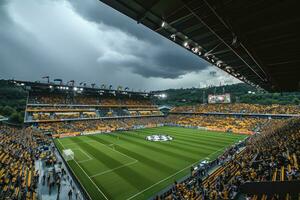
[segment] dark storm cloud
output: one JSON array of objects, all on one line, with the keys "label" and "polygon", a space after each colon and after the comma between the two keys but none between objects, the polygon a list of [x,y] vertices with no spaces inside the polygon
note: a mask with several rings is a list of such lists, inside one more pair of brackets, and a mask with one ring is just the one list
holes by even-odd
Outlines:
[{"label": "dark storm cloud", "polygon": [[141,60],[144,60],[143,64],[139,63],[119,63],[123,66],[129,67],[132,71],[146,77],[177,78],[180,76],[190,72],[197,71],[207,68],[209,64],[203,60],[200,59],[183,48],[171,42],[141,24],[137,24],[135,21],[124,15],[118,12],[113,10],[109,7],[101,2],[96,0],[87,0],[83,1],[79,0],[73,0],[69,2],[73,5],[74,9],[86,19],[92,22],[99,24],[103,23],[109,26],[111,26],[124,32],[131,36],[135,37],[139,40],[149,43],[155,51],[151,51],[151,49],[147,49],[145,54],[141,54],[138,52],[132,52],[137,56],[139,56]]},{"label": "dark storm cloud", "polygon": [[[29,80],[36,80],[45,75],[66,80],[74,79],[80,81],[94,82],[100,84],[126,85],[132,88],[161,88],[189,86],[195,82],[199,83],[200,76],[204,83],[209,79],[208,64],[183,48],[171,42],[149,29],[96,0],[28,0],[24,1],[14,0],[0,0],[0,78],[13,78]],[[217,79],[223,79],[224,74],[220,74]]]},{"label": "dark storm cloud", "polygon": [[[26,31],[17,27],[15,23],[10,16],[8,10],[7,12],[7,8],[9,1],[0,1],[0,22],[1,26],[0,37],[0,50],[1,60],[0,62],[1,66],[0,77],[7,73],[12,79],[15,73],[26,75],[26,73],[31,73],[25,69],[28,62],[32,66],[40,66],[45,64],[44,59],[45,61],[43,54],[40,54],[38,50],[37,52],[34,45],[35,41],[35,38],[32,38],[30,34]],[[32,59],[36,57],[41,59]],[[29,41],[31,42],[26,42],[26,40]]]},{"label": "dark storm cloud", "polygon": [[137,22],[129,18],[121,13],[114,10],[112,8],[98,0],[84,0],[86,1],[78,0],[69,0],[75,10],[86,19],[93,22],[98,23],[103,23],[117,28],[142,40],[147,40],[153,43],[158,43],[163,41],[158,34],[154,34],[152,31],[147,28],[137,24]]}]

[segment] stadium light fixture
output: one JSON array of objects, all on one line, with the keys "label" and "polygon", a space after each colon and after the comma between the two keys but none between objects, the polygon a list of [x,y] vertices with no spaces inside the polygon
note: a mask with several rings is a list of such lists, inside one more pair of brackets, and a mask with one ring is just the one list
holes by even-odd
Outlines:
[{"label": "stadium light fixture", "polygon": [[198,53],[199,52],[199,48],[197,47],[193,47],[192,49],[193,53]]},{"label": "stadium light fixture", "polygon": [[164,93],[163,93],[159,95],[161,96],[160,97],[163,99],[167,98],[167,95]]},{"label": "stadium light fixture", "polygon": [[173,39],[174,42],[176,39],[176,34],[172,34],[170,37],[172,39]]},{"label": "stadium light fixture", "polygon": [[232,72],[232,68],[230,66],[226,66],[225,69],[227,72]]},{"label": "stadium light fixture", "polygon": [[51,85],[48,87],[51,89],[54,87]]},{"label": "stadium light fixture", "polygon": [[183,44],[183,45],[185,48],[189,48],[189,45],[187,41],[186,40]]},{"label": "stadium light fixture", "polygon": [[216,63],[217,66],[220,67],[222,66],[223,62],[220,60],[219,59]]},{"label": "stadium light fixture", "polygon": [[76,87],[74,87],[73,90],[76,91],[79,89]]}]

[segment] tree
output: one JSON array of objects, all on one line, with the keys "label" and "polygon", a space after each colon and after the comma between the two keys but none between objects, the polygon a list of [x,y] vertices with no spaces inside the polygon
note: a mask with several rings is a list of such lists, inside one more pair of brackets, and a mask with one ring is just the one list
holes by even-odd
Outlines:
[{"label": "tree", "polygon": [[295,97],[293,100],[293,102],[295,105],[299,105],[300,104],[300,100],[299,99]]},{"label": "tree", "polygon": [[2,114],[6,116],[10,116],[11,114],[15,112],[15,108],[14,110],[13,108],[9,106],[5,106],[2,110]]},{"label": "tree", "polygon": [[19,123],[19,113],[18,112],[14,112],[10,115],[9,120],[16,123]]}]

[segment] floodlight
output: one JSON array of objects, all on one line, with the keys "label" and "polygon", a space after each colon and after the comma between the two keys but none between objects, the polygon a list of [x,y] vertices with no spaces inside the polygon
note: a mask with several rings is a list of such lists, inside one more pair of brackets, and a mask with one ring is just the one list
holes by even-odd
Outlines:
[{"label": "floodlight", "polygon": [[217,66],[220,67],[222,67],[220,66],[224,63],[220,60],[219,59],[216,63]]},{"label": "floodlight", "polygon": [[163,93],[159,96],[164,99],[168,97],[167,96],[165,93]]},{"label": "floodlight", "polygon": [[188,42],[186,40],[183,44],[183,46],[187,48],[188,46]]},{"label": "floodlight", "polygon": [[199,49],[198,47],[194,47],[193,49],[192,47],[192,51],[195,53],[198,53]]},{"label": "floodlight", "polygon": [[76,91],[79,89],[76,87],[74,87],[73,90]]}]

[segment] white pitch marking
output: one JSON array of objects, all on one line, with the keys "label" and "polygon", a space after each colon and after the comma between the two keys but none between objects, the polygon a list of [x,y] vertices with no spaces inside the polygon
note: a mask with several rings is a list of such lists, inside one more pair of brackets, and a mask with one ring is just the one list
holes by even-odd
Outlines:
[{"label": "white pitch marking", "polygon": [[91,140],[89,141],[88,139],[87,141],[79,142],[71,142],[63,145],[65,145],[65,146],[77,144],[84,143],[96,142],[98,141]]},{"label": "white pitch marking", "polygon": [[132,165],[138,162],[136,159],[135,161],[122,165],[118,167],[116,167],[112,169],[108,170],[95,174],[89,177],[93,177],[91,178],[98,176],[111,172],[115,171],[116,170],[127,166]]},{"label": "white pitch marking", "polygon": [[[203,159],[199,161],[197,161],[194,163],[173,174],[164,179],[163,179],[147,188],[146,188],[143,190],[128,198],[125,200],[130,200],[143,193],[153,187],[165,181],[166,180],[167,180],[176,175],[187,169],[196,164],[202,161],[203,160],[205,160]],[[210,156],[226,148],[227,147],[222,147],[222,148],[208,155],[209,156]]]},{"label": "white pitch marking", "polygon": [[[93,142],[94,143],[100,144],[110,149],[111,150],[116,152],[122,155],[135,161],[139,161],[137,160],[136,159],[129,156],[121,152],[111,148],[108,146],[113,146],[113,145],[117,146],[119,145],[115,144],[112,143],[108,145],[106,145],[100,142],[92,140],[93,141],[89,141],[89,143]],[[65,144],[68,145],[83,143],[87,143],[85,142],[77,142],[79,143],[75,143]]]},{"label": "white pitch marking", "polygon": [[111,150],[116,152],[126,157],[132,159],[130,160],[139,161],[137,160],[136,159],[125,154],[112,148],[111,148],[107,146],[112,145],[119,146],[116,144],[112,144],[106,145],[100,142],[97,142],[100,144],[110,149]]},{"label": "white pitch marking", "polygon": [[[74,159],[74,161],[80,168],[85,174],[94,185],[103,196],[106,200],[109,200],[107,197],[100,189],[91,178],[92,177],[89,177],[85,170],[81,167],[79,163]],[[61,140],[58,140],[60,144],[61,144],[63,148],[65,148],[64,145],[59,141]]]},{"label": "white pitch marking", "polygon": [[87,162],[94,159],[94,158],[89,155],[83,150],[81,148],[77,148],[75,149],[71,149],[74,151],[79,150],[80,151],[88,157],[88,159],[86,159],[78,161],[78,163],[82,163]]}]

